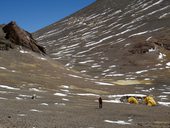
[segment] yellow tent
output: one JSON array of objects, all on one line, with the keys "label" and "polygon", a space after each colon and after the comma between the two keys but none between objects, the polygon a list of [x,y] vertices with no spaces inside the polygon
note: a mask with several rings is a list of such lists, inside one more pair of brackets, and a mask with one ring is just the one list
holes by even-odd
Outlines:
[{"label": "yellow tent", "polygon": [[129,97],[128,99],[128,103],[134,104],[138,104],[138,100],[134,97]]},{"label": "yellow tent", "polygon": [[149,106],[156,106],[158,104],[156,102],[152,96],[147,96],[144,100],[145,103]]}]

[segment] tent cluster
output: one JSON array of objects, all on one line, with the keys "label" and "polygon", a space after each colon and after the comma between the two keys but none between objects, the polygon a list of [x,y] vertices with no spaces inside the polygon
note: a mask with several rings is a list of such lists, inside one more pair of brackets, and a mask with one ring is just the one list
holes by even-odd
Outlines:
[{"label": "tent cluster", "polygon": [[128,96],[124,96],[126,97],[122,97],[121,100],[121,101],[130,103],[131,104],[146,104],[148,106],[156,106],[157,104],[153,97],[152,96],[140,97]]}]

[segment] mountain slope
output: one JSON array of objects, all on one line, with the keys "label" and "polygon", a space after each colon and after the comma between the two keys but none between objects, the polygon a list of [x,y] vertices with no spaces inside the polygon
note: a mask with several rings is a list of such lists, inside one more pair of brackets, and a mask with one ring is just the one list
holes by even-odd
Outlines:
[{"label": "mountain slope", "polygon": [[[0,81],[2,85],[4,84],[6,85],[11,84],[16,86],[21,87],[24,85],[38,85],[42,87],[51,88],[56,88],[59,86],[67,84],[73,85],[75,86],[80,84],[81,85],[89,85],[93,83],[88,80],[88,77],[82,75],[73,70],[70,70],[66,68],[61,64],[53,60],[49,57],[46,55],[44,55],[44,48],[39,45],[37,45],[33,38],[31,39],[30,40],[31,36],[26,35],[25,31],[14,25],[14,29],[16,27],[18,28],[14,30],[10,26],[11,23],[7,25],[6,30],[7,33],[3,32],[4,25],[0,25],[0,77]],[[9,36],[9,39],[6,39],[7,35]],[[9,30],[7,30],[7,27],[9,27]],[[80,82],[79,79],[83,79]],[[24,33],[21,32],[24,31]]]},{"label": "mountain slope", "polygon": [[[149,79],[155,79],[155,73],[160,77],[168,76],[169,72],[168,68],[169,68],[169,47],[170,24],[169,26],[170,18],[170,2],[167,0],[132,0],[128,1],[124,0],[98,0],[93,4],[62,20],[44,28],[34,33],[34,36],[39,43],[40,44],[46,47],[48,53],[53,59],[58,60],[63,63],[66,67],[73,68],[83,73],[93,76],[94,78],[121,79],[135,79],[137,77],[144,79],[147,77],[152,77]],[[162,75],[159,71],[164,72]]]}]

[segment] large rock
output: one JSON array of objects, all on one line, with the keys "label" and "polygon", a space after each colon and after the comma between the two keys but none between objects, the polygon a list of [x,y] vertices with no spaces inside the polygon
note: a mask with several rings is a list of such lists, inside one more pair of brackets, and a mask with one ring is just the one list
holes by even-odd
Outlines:
[{"label": "large rock", "polygon": [[12,45],[19,45],[27,48],[32,50],[32,51],[45,54],[45,50],[42,46],[38,45],[36,41],[35,41],[30,33],[20,28],[16,23],[16,22],[13,21],[3,27],[3,30],[6,34],[5,38],[12,42],[13,44],[9,46],[12,48]]}]

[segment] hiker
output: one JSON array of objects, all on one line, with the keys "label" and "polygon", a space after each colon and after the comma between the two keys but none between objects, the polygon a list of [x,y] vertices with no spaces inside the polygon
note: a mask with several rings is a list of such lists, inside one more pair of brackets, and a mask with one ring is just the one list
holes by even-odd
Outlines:
[{"label": "hiker", "polygon": [[98,100],[99,104],[99,108],[102,108],[102,98],[100,96]]},{"label": "hiker", "polygon": [[144,99],[144,103],[149,106],[156,106],[157,104],[153,97],[154,96],[146,96]]},{"label": "hiker", "polygon": [[129,97],[128,99],[128,103],[133,104],[139,104],[139,103],[137,99],[138,98],[136,98],[132,96],[133,97]]},{"label": "hiker", "polygon": [[32,99],[36,99],[36,94],[33,94],[31,98]]}]

